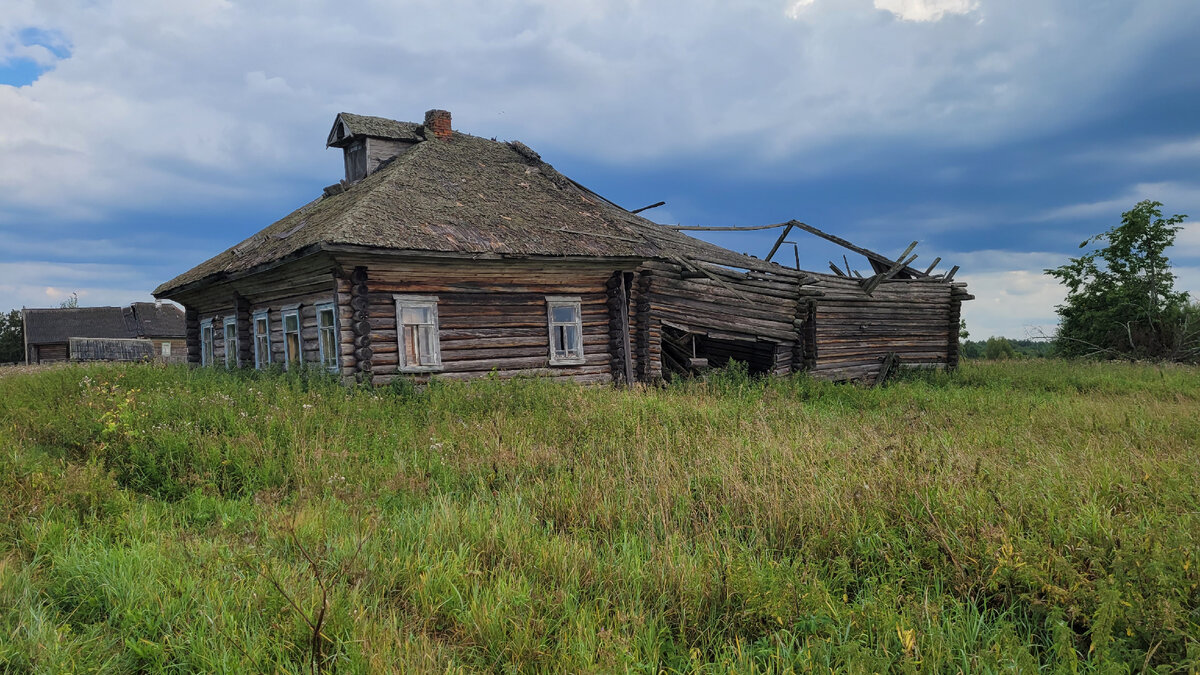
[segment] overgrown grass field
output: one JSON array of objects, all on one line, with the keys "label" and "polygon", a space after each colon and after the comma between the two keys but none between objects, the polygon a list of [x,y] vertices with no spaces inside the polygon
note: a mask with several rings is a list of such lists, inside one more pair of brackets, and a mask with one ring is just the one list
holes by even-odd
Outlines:
[{"label": "overgrown grass field", "polygon": [[1188,368],[1041,361],[968,364],[956,373],[915,376],[875,390],[796,378],[755,381],[735,371],[661,389],[620,390],[527,380],[351,390],[318,378],[136,366],[67,367],[0,377],[0,671],[347,672],[558,671],[723,672],[1197,672],[1200,659],[1200,371]]}]

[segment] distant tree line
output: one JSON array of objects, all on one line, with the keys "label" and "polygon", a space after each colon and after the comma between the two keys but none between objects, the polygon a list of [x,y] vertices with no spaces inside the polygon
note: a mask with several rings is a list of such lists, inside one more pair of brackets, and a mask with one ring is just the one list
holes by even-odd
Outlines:
[{"label": "distant tree line", "polygon": [[24,344],[23,323],[20,310],[14,309],[5,314],[0,314],[0,363],[24,362]]},{"label": "distant tree line", "polygon": [[972,359],[999,359],[1044,358],[1054,356],[1054,345],[1051,341],[1026,339],[1012,340],[1002,337],[991,337],[986,340],[972,341],[968,340],[960,343],[960,354],[963,358]]}]

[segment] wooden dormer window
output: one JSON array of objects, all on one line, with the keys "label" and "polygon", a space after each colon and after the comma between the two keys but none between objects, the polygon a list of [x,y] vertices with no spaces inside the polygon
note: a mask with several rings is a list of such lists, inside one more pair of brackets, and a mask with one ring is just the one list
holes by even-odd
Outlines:
[{"label": "wooden dormer window", "polygon": [[442,369],[440,350],[437,306],[438,298],[431,296],[395,295],[398,341],[400,360],[399,367],[402,372],[425,372],[438,371]]},{"label": "wooden dormer window", "polygon": [[580,365],[584,363],[582,339],[581,299],[577,297],[559,296],[547,296],[547,311],[549,331],[550,353],[549,364],[553,366],[572,365]]}]

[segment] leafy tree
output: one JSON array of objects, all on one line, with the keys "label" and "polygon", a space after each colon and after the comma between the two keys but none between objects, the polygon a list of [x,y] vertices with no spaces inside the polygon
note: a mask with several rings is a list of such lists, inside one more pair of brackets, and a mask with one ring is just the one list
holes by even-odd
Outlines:
[{"label": "leafy tree", "polygon": [[1174,275],[1164,251],[1171,246],[1186,216],[1178,215],[1163,219],[1160,201],[1141,201],[1123,215],[1121,224],[1080,244],[1080,248],[1102,243],[1106,245],[1083,255],[1058,268],[1044,270],[1067,287],[1067,299],[1057,309],[1061,322],[1056,339],[1056,352],[1066,356],[1101,355],[1132,358],[1179,358],[1185,355],[1187,294],[1174,291]]},{"label": "leafy tree", "polygon": [[0,314],[0,363],[20,362],[24,360],[24,339],[22,318],[19,310],[14,309],[6,314]]},{"label": "leafy tree", "polygon": [[77,292],[72,292],[72,295],[60,302],[60,308],[76,308],[79,306],[78,301],[78,296]]},{"label": "leafy tree", "polygon": [[1010,341],[1003,337],[990,337],[986,342],[984,349],[984,357],[988,359],[999,360],[1014,359],[1019,356]]}]

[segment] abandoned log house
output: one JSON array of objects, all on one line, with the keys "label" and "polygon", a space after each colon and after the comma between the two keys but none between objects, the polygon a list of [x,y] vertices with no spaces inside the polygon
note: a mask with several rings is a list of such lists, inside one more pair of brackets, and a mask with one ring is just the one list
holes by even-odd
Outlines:
[{"label": "abandoned log house", "polygon": [[26,308],[22,310],[26,364],[41,364],[68,361],[134,361],[155,360],[171,363],[186,362],[186,349],[184,312],[178,307],[168,303],[136,302],[124,307]]},{"label": "abandoned log house", "polygon": [[[452,130],[450,112],[431,110],[420,124],[342,113],[336,117],[326,145],[344,151],[345,178],[296,211],[156,289],[155,296],[176,301],[185,307],[188,360],[194,364],[232,367],[319,364],[349,381],[385,383],[398,376],[459,379],[485,375],[540,375],[589,382],[654,382],[740,359],[755,373],[783,374],[803,370],[833,380],[873,380],[897,366],[953,367],[957,361],[959,305],[970,297],[952,275],[915,270],[908,250],[896,260],[858,247],[797,221],[780,224],[780,240],[766,260],[734,252],[682,233],[683,228],[658,225],[607,200],[554,170],[525,144],[484,139]],[[831,264],[834,274],[819,274],[770,262],[789,232],[798,228],[844,245],[868,259],[870,276]]]}]

